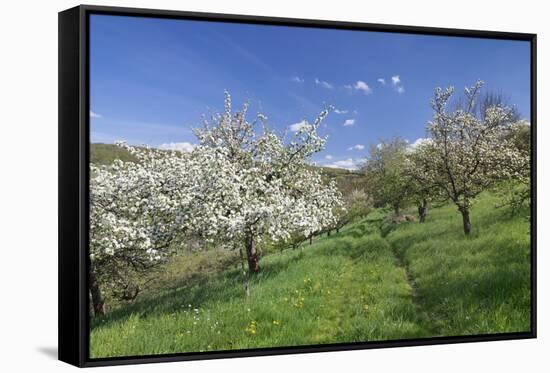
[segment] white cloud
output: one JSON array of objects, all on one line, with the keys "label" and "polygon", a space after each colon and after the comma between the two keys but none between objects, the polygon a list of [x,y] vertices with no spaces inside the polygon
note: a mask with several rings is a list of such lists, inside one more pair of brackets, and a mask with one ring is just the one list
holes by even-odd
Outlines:
[{"label": "white cloud", "polygon": [[347,119],[343,124],[343,126],[353,126],[355,123],[355,119]]},{"label": "white cloud", "polygon": [[160,145],[159,148],[165,150],[174,150],[184,152],[191,152],[197,146],[188,142],[180,142],[174,143],[176,142],[172,142],[170,143],[165,143]]},{"label": "white cloud", "polygon": [[433,141],[429,138],[417,138],[413,143],[409,145],[409,148],[414,149],[415,149],[419,146],[424,144],[428,144],[432,142]]},{"label": "white cloud", "polygon": [[291,79],[292,82],[300,83],[304,83],[304,79],[298,76],[293,76]]},{"label": "white cloud", "polygon": [[101,115],[90,110],[90,117],[93,118],[102,118],[102,115]]},{"label": "white cloud", "polygon": [[302,121],[292,124],[289,126],[291,131],[293,132],[297,132],[306,127],[310,125],[308,123],[306,120],[302,120]]},{"label": "white cloud", "polygon": [[401,82],[400,77],[399,75],[396,75],[391,77],[392,83],[394,86],[399,84]]},{"label": "white cloud", "polygon": [[321,85],[323,87],[328,89],[332,89],[333,87],[333,85],[328,82],[320,80],[317,78],[315,78],[315,82],[317,85]]},{"label": "white cloud", "polygon": [[332,160],[333,158],[333,156],[331,155],[326,155],[324,158],[327,160]]},{"label": "white cloud", "polygon": [[344,85],[344,89],[345,88],[350,90],[353,89],[353,86],[349,84]]},{"label": "white cloud", "polygon": [[352,158],[348,158],[348,159],[337,161],[330,163],[324,165],[325,167],[336,168],[351,170],[354,170],[358,168],[357,164]]},{"label": "white cloud", "polygon": [[386,82],[384,78],[378,78],[377,80],[380,84],[385,85],[386,85]]},{"label": "white cloud", "polygon": [[372,93],[372,89],[368,86],[368,84],[363,81],[357,81],[354,86],[354,89],[363,91],[365,94],[369,94]]},{"label": "white cloud", "polygon": [[364,150],[365,148],[365,146],[361,144],[357,144],[353,146],[349,148],[348,147],[348,151],[357,150]]},{"label": "white cloud", "polygon": [[405,93],[405,89],[404,86],[403,86],[399,75],[391,76],[392,84],[398,94],[402,94]]},{"label": "white cloud", "polygon": [[348,112],[348,110],[342,110],[336,109],[333,111],[337,114],[347,114]]}]

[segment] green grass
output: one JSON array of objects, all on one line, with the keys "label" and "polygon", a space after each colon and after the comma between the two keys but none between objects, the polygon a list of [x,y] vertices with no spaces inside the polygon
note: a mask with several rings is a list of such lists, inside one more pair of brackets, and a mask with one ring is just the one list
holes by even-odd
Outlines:
[{"label": "green grass", "polygon": [[525,217],[529,212],[525,210],[513,217],[504,209],[494,209],[499,199],[486,193],[472,208],[472,232],[469,238],[463,234],[461,217],[454,206],[447,206],[430,211],[425,225],[410,223],[401,225],[386,236],[388,241],[407,265],[416,282],[419,302],[441,334],[447,336],[530,331],[530,247],[529,224]]},{"label": "green grass", "polygon": [[504,332],[529,330],[529,223],[520,217],[510,218],[504,210],[495,210],[492,196],[485,196],[472,210],[473,234],[465,238],[461,230],[461,218],[450,205],[429,212],[427,224],[405,223],[396,227],[382,239],[379,228],[386,214],[383,210],[376,210],[364,219],[344,227],[339,234],[315,238],[313,245],[304,244],[301,249],[266,255],[261,262],[261,273],[251,278],[250,298],[245,296],[242,275],[232,255],[213,251],[182,255],[169,264],[154,287],[133,304],[112,311],[104,317],[92,319],[91,357],[107,357],[334,343]]},{"label": "green grass", "polygon": [[411,290],[402,268],[395,266],[393,255],[387,243],[379,237],[377,228],[367,222],[349,225],[337,235],[316,239],[314,246],[304,245],[303,250],[288,251],[268,256],[262,260],[262,272],[251,280],[251,294],[248,299],[244,293],[242,275],[238,269],[232,269],[209,275],[156,297],[142,300],[136,304],[113,312],[103,319],[94,319],[91,337],[91,357],[98,357],[170,353],[192,351],[219,350],[345,342],[427,336],[427,332],[422,327],[410,295]]}]

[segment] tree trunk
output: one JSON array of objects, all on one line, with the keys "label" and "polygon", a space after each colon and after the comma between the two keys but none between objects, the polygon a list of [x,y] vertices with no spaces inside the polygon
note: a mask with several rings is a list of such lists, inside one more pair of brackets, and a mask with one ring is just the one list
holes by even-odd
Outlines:
[{"label": "tree trunk", "polygon": [[104,315],[105,313],[105,307],[104,300],[102,296],[100,288],[95,275],[92,271],[90,271],[89,280],[89,285],[91,296],[92,306],[95,316]]},{"label": "tree trunk", "polygon": [[426,218],[427,207],[427,203],[426,199],[423,199],[418,209],[419,215],[419,221],[420,223],[424,223]]},{"label": "tree trunk", "polygon": [[462,215],[463,219],[463,225],[464,233],[467,235],[469,235],[471,231],[471,224],[470,220],[469,209],[467,208],[461,208],[460,211]]},{"label": "tree trunk", "polygon": [[240,256],[241,268],[243,275],[243,280],[246,296],[249,297],[250,295],[249,278],[248,273],[245,269],[245,267],[243,255],[242,248],[238,251],[240,252]]},{"label": "tree trunk", "polygon": [[330,237],[331,233],[331,232],[330,228],[327,232],[327,237]]},{"label": "tree trunk", "polygon": [[336,233],[338,234],[340,229],[338,226],[336,229]]},{"label": "tree trunk", "polygon": [[395,216],[399,216],[399,205],[394,205],[393,208],[394,206],[394,210]]},{"label": "tree trunk", "polygon": [[309,238],[309,244],[312,245],[313,241],[313,233],[310,233]]},{"label": "tree trunk", "polygon": [[250,272],[255,273],[259,272],[260,269],[259,264],[259,259],[255,241],[254,237],[251,233],[247,238],[246,247],[246,251],[249,270]]}]

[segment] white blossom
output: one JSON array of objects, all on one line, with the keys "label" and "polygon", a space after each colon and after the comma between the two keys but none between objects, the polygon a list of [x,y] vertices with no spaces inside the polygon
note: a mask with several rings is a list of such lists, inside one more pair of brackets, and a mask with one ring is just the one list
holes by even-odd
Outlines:
[{"label": "white blossom", "polygon": [[[92,164],[90,171],[90,255],[92,264],[117,261],[128,265],[146,267],[163,260],[170,252],[171,245],[191,232],[207,241],[234,248],[247,235],[253,234],[259,243],[264,237],[273,240],[286,239],[298,231],[305,235],[336,223],[332,210],[342,202],[335,183],[324,183],[319,172],[307,164],[311,155],[322,150],[327,140],[316,133],[328,110],[324,110],[314,122],[300,128],[288,142],[267,127],[265,116],[259,114],[257,122],[246,121],[247,105],[241,112],[231,113],[231,97],[226,93],[224,113],[215,115],[195,132],[200,143],[188,152],[129,146],[123,143],[117,144],[133,154],[138,162],[115,161],[112,165],[100,166]],[[257,124],[262,124],[261,130],[257,130]]]}]

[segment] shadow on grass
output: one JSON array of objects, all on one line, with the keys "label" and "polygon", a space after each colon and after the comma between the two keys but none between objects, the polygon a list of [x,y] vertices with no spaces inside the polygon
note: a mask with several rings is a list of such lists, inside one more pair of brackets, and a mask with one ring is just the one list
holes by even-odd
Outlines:
[{"label": "shadow on grass", "polygon": [[[91,329],[108,326],[114,323],[121,322],[133,315],[138,315],[145,318],[149,315],[169,314],[179,311],[191,304],[194,309],[210,301],[217,299],[217,295],[222,294],[228,299],[245,301],[246,297],[244,289],[244,278],[241,270],[234,268],[219,272],[196,273],[186,278],[186,284],[181,284],[183,280],[176,281],[181,286],[163,290],[161,294],[147,297],[112,311],[105,315],[91,318]],[[286,270],[294,262],[296,257],[303,256],[303,252],[296,251],[285,255],[277,260],[266,263],[262,260],[260,264],[262,269],[259,274],[250,274],[250,286],[258,282],[267,280]]]},{"label": "shadow on grass", "polygon": [[[244,290],[244,278],[241,270],[233,268],[217,272],[208,271],[203,273],[198,272],[188,277],[177,279],[173,288],[164,290],[158,295],[145,298],[110,312],[106,316],[91,317],[91,329],[110,325],[123,321],[132,315],[143,317],[150,315],[169,314],[179,311],[190,304],[195,308],[216,299],[222,293],[226,299],[246,301],[246,296]],[[375,230],[371,224],[364,222],[353,226],[349,229],[336,234],[330,239],[316,242],[312,245],[306,245],[299,249],[284,252],[275,258],[267,256],[260,261],[261,273],[250,275],[250,285],[271,279],[285,271],[300,259],[313,255],[325,255],[329,256],[342,255],[356,258],[362,255],[365,249],[360,240],[370,232]]]},{"label": "shadow on grass", "polygon": [[[514,270],[503,270],[499,268],[489,269],[485,268],[474,273],[464,274],[455,277],[448,281],[431,281],[423,287],[421,300],[428,313],[435,314],[443,319],[447,334],[465,332],[474,327],[477,334],[529,330],[530,310],[528,296],[529,292],[528,273]],[[478,318],[483,319],[483,325],[475,325],[469,320]],[[499,313],[505,313],[508,318],[506,321],[499,320]],[[512,316],[511,311],[519,314],[521,316]]]},{"label": "shadow on grass", "polygon": [[141,317],[146,317],[150,314],[169,314],[181,310],[182,306],[186,306],[190,304],[195,308],[211,299],[211,294],[222,293],[232,299],[244,298],[242,274],[239,270],[232,269],[227,271],[216,274],[207,273],[203,275],[197,274],[189,279],[189,284],[185,286],[164,291],[162,294],[149,297],[115,310],[104,316],[94,317],[91,320],[91,329],[109,325],[121,321],[132,315],[138,315]]}]

